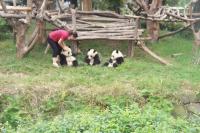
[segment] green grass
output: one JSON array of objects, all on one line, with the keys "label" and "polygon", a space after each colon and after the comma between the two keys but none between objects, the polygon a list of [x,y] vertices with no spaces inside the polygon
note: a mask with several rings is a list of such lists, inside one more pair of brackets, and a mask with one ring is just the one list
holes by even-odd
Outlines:
[{"label": "green grass", "polygon": [[[32,132],[68,132],[76,132],[80,131],[95,132],[128,132],[132,131],[137,132],[197,132],[198,122],[191,122],[182,118],[176,119],[170,114],[176,101],[176,94],[190,87],[195,93],[199,92],[200,71],[199,66],[192,65],[192,41],[178,37],[174,37],[165,39],[157,43],[147,44],[153,51],[173,64],[173,66],[164,66],[160,64],[138,48],[135,49],[135,56],[132,58],[127,58],[124,64],[115,69],[107,68],[100,66],[91,67],[86,65],[83,61],[87,49],[94,48],[99,52],[102,58],[102,63],[108,59],[111,52],[114,48],[108,45],[109,42],[101,41],[86,41],[81,43],[82,54],[78,56],[80,67],[74,68],[65,67],[57,69],[52,67],[51,54],[51,49],[46,56],[44,53],[45,45],[37,45],[29,55],[21,60],[16,59],[15,52],[15,46],[12,40],[8,40],[0,42],[0,102],[1,107],[0,112],[0,129],[6,129],[11,132],[17,131],[14,128],[18,127],[18,132],[26,132],[32,128]],[[125,41],[115,47],[121,50],[125,55],[127,52],[127,45]],[[182,53],[184,54],[173,59],[170,55],[176,53]],[[148,103],[145,98],[147,94],[150,100]],[[131,122],[135,126],[129,127]],[[70,126],[63,126],[68,124]]]}]

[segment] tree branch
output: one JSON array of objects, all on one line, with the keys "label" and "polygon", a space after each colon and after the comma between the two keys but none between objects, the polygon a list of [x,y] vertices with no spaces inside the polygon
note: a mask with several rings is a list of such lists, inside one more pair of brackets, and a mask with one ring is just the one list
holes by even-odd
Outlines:
[{"label": "tree branch", "polygon": [[0,0],[1,5],[4,12],[7,13],[8,12],[5,4],[3,0]]},{"label": "tree branch", "polygon": [[137,45],[147,53],[157,60],[161,63],[165,65],[169,65],[167,66],[171,65],[169,62],[163,59],[150,50],[143,42],[138,42],[138,44]]},{"label": "tree branch", "polygon": [[158,40],[159,40],[166,37],[171,36],[178,33],[187,29],[192,25],[194,24],[190,24],[176,31],[171,32],[160,36],[159,35]]}]

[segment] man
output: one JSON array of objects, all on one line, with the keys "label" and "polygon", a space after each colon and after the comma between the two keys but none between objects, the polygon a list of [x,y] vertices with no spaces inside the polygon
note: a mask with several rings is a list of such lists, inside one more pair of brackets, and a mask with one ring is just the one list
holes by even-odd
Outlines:
[{"label": "man", "polygon": [[59,30],[55,30],[49,33],[47,41],[51,47],[53,51],[52,59],[53,61],[53,66],[55,67],[59,67],[58,62],[57,64],[59,56],[61,53],[62,49],[65,50],[69,49],[68,48],[64,43],[65,40],[75,40],[78,36],[76,32],[68,31],[61,29],[57,29]]}]

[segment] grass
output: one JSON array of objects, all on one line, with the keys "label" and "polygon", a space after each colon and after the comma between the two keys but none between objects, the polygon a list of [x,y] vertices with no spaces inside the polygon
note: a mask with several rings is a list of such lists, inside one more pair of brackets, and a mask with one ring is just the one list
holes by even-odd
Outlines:
[{"label": "grass", "polygon": [[[111,117],[113,116],[120,117],[113,107],[117,106],[121,112],[119,113],[129,121],[128,117],[125,117],[126,107],[132,117],[137,114],[139,126],[141,123],[139,117],[145,121],[159,122],[156,120],[156,114],[149,119],[144,117],[149,117],[148,110],[152,113],[162,113],[160,122],[170,132],[175,132],[166,125],[172,120],[180,124],[180,130],[176,130],[185,132],[190,130],[183,128],[186,124],[190,129],[196,128],[195,124],[188,124],[188,120],[178,119],[175,120],[170,113],[176,98],[176,94],[189,87],[196,93],[199,93],[200,79],[200,71],[199,66],[192,65],[192,41],[177,36],[165,39],[157,43],[147,45],[157,54],[171,62],[174,66],[164,66],[160,64],[138,48],[135,49],[135,56],[132,58],[127,58],[124,64],[115,69],[107,68],[100,66],[91,67],[86,65],[83,61],[84,55],[89,48],[95,48],[101,55],[103,62],[107,60],[114,47],[107,45],[110,42],[100,41],[86,41],[81,43],[82,54],[78,56],[80,67],[74,68],[65,67],[57,69],[52,67],[51,54],[51,49],[46,56],[44,53],[45,45],[37,45],[28,56],[21,60],[16,59],[15,54],[15,46],[12,40],[0,41],[0,98],[2,101],[0,104],[3,108],[0,112],[0,123],[3,123],[2,129],[6,128],[12,131],[13,129],[12,121],[18,121],[23,125],[21,120],[26,121],[31,119],[31,124],[25,128],[18,127],[20,132],[27,132],[28,127],[39,129],[43,128],[47,131],[46,127],[53,127],[57,128],[63,124],[68,120],[75,120],[71,124],[78,123],[84,127],[88,126],[93,129],[90,124],[96,121],[96,128],[101,125],[106,126],[106,122],[98,123],[96,117],[106,119],[107,115]],[[120,49],[125,55],[127,51],[126,41],[114,48]],[[160,124],[157,128],[151,128],[147,125],[143,127],[149,128],[140,131],[149,132],[153,132],[157,129],[160,131],[167,131],[158,129],[162,127]],[[170,55],[176,53],[182,53],[184,54],[173,59]],[[145,96],[146,95],[154,100],[147,102]],[[114,123],[121,127],[119,123],[126,120],[118,120]],[[60,115],[64,115],[66,118],[60,121]],[[98,130],[90,130],[90,132],[101,132]],[[53,123],[51,123],[48,119],[53,119]],[[13,111],[13,108],[17,108],[17,111]],[[135,110],[131,107],[136,105]],[[58,120],[61,124],[56,125]],[[145,112],[143,117],[141,112]],[[4,124],[7,120],[9,124]],[[134,131],[139,133],[139,129]],[[38,125],[42,123],[43,127]],[[113,129],[118,127],[104,129]],[[76,118],[80,115],[80,119]],[[88,121],[84,120],[88,117]],[[45,118],[48,122],[44,122]],[[12,109],[10,114],[9,109]],[[38,118],[42,119],[39,122]],[[107,131],[112,133],[112,130]],[[6,117],[10,115],[13,117]],[[51,132],[56,131],[52,129]],[[110,120],[116,120],[107,118]]]}]

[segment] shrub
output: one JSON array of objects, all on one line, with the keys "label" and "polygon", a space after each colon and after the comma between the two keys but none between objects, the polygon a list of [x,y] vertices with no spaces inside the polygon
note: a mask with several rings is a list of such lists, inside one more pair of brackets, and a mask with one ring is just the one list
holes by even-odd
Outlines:
[{"label": "shrub", "polygon": [[[100,132],[109,133],[113,132],[118,133],[122,132],[125,133],[135,132],[138,133],[143,133],[150,132],[148,133],[159,132],[170,132],[168,133],[175,132],[192,132],[196,133],[200,131],[199,126],[181,119],[176,119],[172,117],[170,113],[171,106],[166,100],[154,98],[150,100],[150,103],[160,101],[159,106],[155,103],[153,107],[151,104],[147,104],[144,108],[140,108],[137,104],[133,104],[128,107],[122,108],[116,105],[111,107],[103,112],[99,112],[96,114],[89,112],[85,112],[67,113],[63,116],[59,116],[52,120],[41,120],[35,124],[27,124],[19,126],[17,132],[24,133],[28,132],[33,133],[37,132],[38,133],[54,133],[52,132],[67,133],[81,132],[88,133],[102,133]],[[7,126],[3,127],[8,131],[12,132],[12,128]]]},{"label": "shrub", "polygon": [[9,25],[7,23],[4,19],[0,18],[0,30],[1,28],[0,33],[0,40],[6,39],[10,38],[11,35],[12,27]]}]

